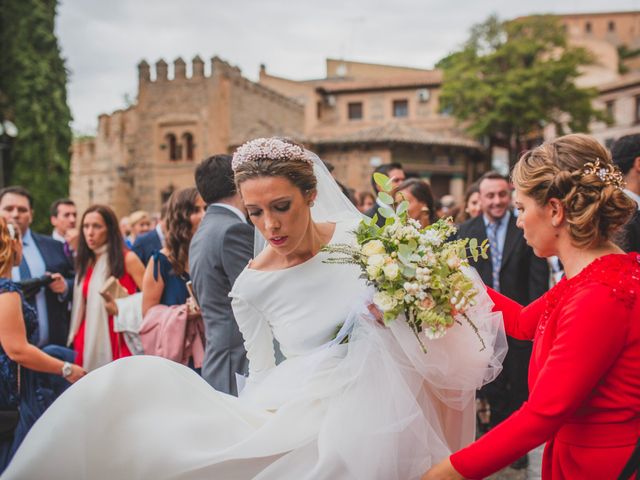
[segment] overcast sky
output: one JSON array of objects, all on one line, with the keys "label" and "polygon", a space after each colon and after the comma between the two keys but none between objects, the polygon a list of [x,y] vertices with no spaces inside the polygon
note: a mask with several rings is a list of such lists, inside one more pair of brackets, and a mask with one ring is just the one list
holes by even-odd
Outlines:
[{"label": "overcast sky", "polygon": [[492,13],[508,18],[535,13],[569,13],[607,11],[640,10],[640,0],[527,0],[523,1],[507,0],[368,0],[179,0],[60,0],[56,29],[69,73],[68,97],[74,119],[74,129],[85,134],[94,131],[99,113],[109,113],[125,105],[125,94],[135,100],[137,85],[137,63],[144,58],[151,64],[163,57],[169,64],[180,55],[188,63],[197,54],[203,58],[208,72],[210,58],[215,55],[241,68],[244,75],[253,80],[257,79],[260,63],[266,63],[268,73],[296,79],[324,77],[326,57],[428,68],[464,41],[471,26],[484,20]]}]

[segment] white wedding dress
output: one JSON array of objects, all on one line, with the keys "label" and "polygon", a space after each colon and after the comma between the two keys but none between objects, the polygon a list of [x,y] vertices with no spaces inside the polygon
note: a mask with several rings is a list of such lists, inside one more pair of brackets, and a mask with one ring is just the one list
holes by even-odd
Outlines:
[{"label": "white wedding dress", "polygon": [[[93,371],[68,389],[33,426],[1,480],[202,480],[253,479],[264,480],[417,480],[433,463],[473,440],[475,428],[475,390],[498,374],[507,348],[500,315],[491,313],[492,304],[474,270],[479,292],[478,303],[469,313],[487,347],[482,351],[476,333],[466,324],[455,324],[441,340],[424,340],[429,352],[425,353],[402,317],[384,329],[368,315],[367,305],[372,295],[356,266],[326,264],[327,253],[322,252],[302,264],[280,271],[257,271],[247,267],[238,278],[230,294],[235,316],[246,343],[250,374],[238,398],[216,391],[189,368],[162,358],[147,356],[127,357]],[[320,160],[314,156],[314,172],[318,180],[318,200],[312,211],[315,221],[337,221],[332,243],[353,242],[353,232],[361,216],[346,199]],[[273,339],[277,340],[286,359],[276,366]]]}]

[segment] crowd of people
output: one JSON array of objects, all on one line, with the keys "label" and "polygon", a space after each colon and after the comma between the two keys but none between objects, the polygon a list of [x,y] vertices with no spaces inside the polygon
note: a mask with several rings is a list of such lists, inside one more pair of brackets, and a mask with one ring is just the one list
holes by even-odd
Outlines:
[{"label": "crowd of people", "polygon": [[[50,207],[51,237],[31,231],[34,198],[20,185],[0,189],[0,472],[5,469],[33,424],[69,385],[118,359],[143,354],[163,357],[187,366],[217,391],[236,397],[245,384],[250,397],[257,381],[275,365],[308,347],[292,343],[280,320],[268,319],[280,307],[284,318],[292,313],[275,302],[262,305],[236,286],[255,283],[254,291],[273,283],[274,299],[279,285],[272,277],[274,272],[294,272],[314,258],[320,245],[335,240],[332,227],[309,217],[318,192],[316,179],[305,161],[267,161],[248,154],[243,158],[241,148],[235,157],[222,154],[204,159],[195,171],[194,186],[175,191],[156,216],[140,209],[120,219],[108,205],[92,205],[79,216],[73,199],[59,199]],[[490,170],[469,186],[459,205],[451,195],[435,199],[429,183],[392,162],[374,169],[390,177],[395,201],[408,201],[408,215],[425,228],[441,218],[452,218],[458,226],[457,237],[489,241],[489,256],[471,261],[504,318],[509,349],[500,375],[477,392],[478,426],[485,437],[436,466],[425,478],[479,478],[508,464],[521,469],[528,464],[527,451],[552,437],[564,422],[590,422],[594,410],[605,409],[604,422],[638,422],[637,382],[630,386],[619,378],[638,357],[638,327],[624,324],[628,337],[599,341],[603,347],[588,351],[563,338],[562,350],[548,338],[570,328],[558,311],[561,302],[581,302],[561,297],[567,284],[582,285],[591,261],[601,266],[589,278],[615,271],[619,289],[626,280],[621,275],[638,273],[631,264],[640,256],[614,254],[640,251],[640,134],[623,137],[608,152],[590,137],[575,135],[545,144],[523,155],[510,179]],[[572,476],[583,467],[568,464],[567,446],[585,432],[575,427],[546,450],[543,474],[551,478],[587,478]],[[606,445],[616,460],[599,466],[595,443],[578,460],[607,476],[629,458],[640,430],[627,434],[622,445]],[[357,210],[384,223],[376,197],[379,187],[372,178],[372,192],[354,192],[337,184]],[[555,353],[560,359],[554,368],[577,369],[554,400],[543,365]],[[626,319],[629,312],[611,300],[611,305],[591,305],[578,339],[585,340],[608,307]],[[297,236],[310,243],[304,255],[276,253]],[[274,151],[288,160],[298,152],[296,144],[280,141]],[[514,442],[518,432],[531,427],[530,437]],[[594,384],[601,381],[603,401],[599,403]],[[598,286],[598,297],[605,304],[610,295]],[[248,314],[265,320],[255,325],[245,319]],[[265,349],[274,353],[265,365],[261,356]],[[633,283],[626,282],[625,296],[632,296]],[[273,390],[274,399],[253,399],[260,404],[276,402]],[[627,402],[621,415],[618,400]],[[287,285],[292,277],[277,278]],[[609,261],[596,260],[607,253]]]}]

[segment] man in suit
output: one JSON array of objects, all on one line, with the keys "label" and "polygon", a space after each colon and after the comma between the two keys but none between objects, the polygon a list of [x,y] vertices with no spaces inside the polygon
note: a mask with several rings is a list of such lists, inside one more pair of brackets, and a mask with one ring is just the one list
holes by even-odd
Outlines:
[{"label": "man in suit", "polygon": [[640,252],[640,134],[633,134],[624,136],[617,140],[611,148],[612,157],[614,164],[616,164],[623,174],[626,185],[624,192],[638,204],[638,209],[632,218],[621,233],[621,236],[617,239],[617,243],[627,252]]},{"label": "man in suit", "polygon": [[[459,227],[457,237],[462,238],[476,238],[480,244],[488,238],[490,246],[487,260],[480,258],[477,262],[469,261],[477,270],[484,283],[521,304],[526,305],[542,295],[549,288],[549,270],[546,260],[535,256],[531,247],[526,244],[522,232],[516,225],[516,218],[509,210],[511,191],[508,180],[497,172],[487,172],[479,181],[481,215],[466,222]],[[490,404],[491,416],[491,426],[495,426],[519,408],[528,397],[527,376],[532,343],[507,337],[509,349],[503,365],[503,370],[495,381],[483,388],[482,393]],[[527,464],[527,459],[525,457],[513,467],[524,468]]]},{"label": "man in suit", "polygon": [[52,344],[66,346],[69,326],[69,309],[73,288],[73,268],[69,259],[64,252],[63,244],[50,237],[32,232],[30,228],[33,218],[33,198],[27,190],[19,186],[11,186],[0,190],[0,213],[6,220],[11,222],[20,230],[23,244],[23,258],[20,266],[13,268],[12,275],[13,281],[23,281],[50,273],[54,280],[46,287],[42,287],[32,300],[38,314],[39,332],[38,347]]},{"label": "man in suit", "polygon": [[137,255],[145,266],[146,266],[154,251],[162,249],[165,244],[165,218],[167,210],[167,203],[162,205],[160,215],[161,215],[160,220],[154,229],[137,237],[132,247],[132,251]]},{"label": "man in suit", "polygon": [[55,200],[50,207],[50,221],[53,227],[51,238],[63,243],[65,254],[73,261],[77,247],[79,235],[79,231],[76,227],[77,215],[77,209],[75,203],[71,199],[65,198]]},{"label": "man in suit", "polygon": [[[378,166],[374,171],[371,177],[371,183],[375,193],[379,193],[379,188],[374,179],[374,173],[381,173],[388,176],[391,180],[394,188],[401,184],[406,178],[406,176],[402,166],[400,163],[390,163]],[[378,226],[384,226],[386,219],[378,213],[380,207],[377,203],[364,214],[373,219],[373,216],[377,214],[378,216],[377,222]]]},{"label": "man in suit", "polygon": [[235,320],[228,295],[236,279],[253,256],[254,230],[247,222],[245,209],[234,183],[230,155],[215,155],[203,161],[196,169],[195,178],[197,189],[208,206],[206,213],[191,243],[189,253],[190,272],[197,299],[200,305],[205,326],[206,342],[202,374],[203,378],[218,391],[237,395],[235,374],[245,374],[248,366],[242,336]]}]

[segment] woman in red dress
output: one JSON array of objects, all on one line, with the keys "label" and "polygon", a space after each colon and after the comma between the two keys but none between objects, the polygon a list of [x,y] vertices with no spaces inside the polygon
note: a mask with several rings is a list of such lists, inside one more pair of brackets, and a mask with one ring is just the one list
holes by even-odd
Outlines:
[{"label": "woman in red dress", "polygon": [[516,204],[519,210],[518,223],[528,243],[539,257],[559,256],[567,276],[545,295],[525,308],[495,292],[489,291],[498,310],[502,311],[507,333],[516,338],[534,341],[529,373],[530,399],[514,414],[471,445],[452,455],[426,473],[422,480],[482,478],[508,465],[545,441],[542,478],[556,480],[617,479],[625,467],[637,461],[640,430],[640,257],[638,253],[624,254],[611,240],[612,236],[631,216],[637,205],[622,192],[622,178],[613,165],[608,151],[588,135],[575,134],[559,138],[524,154],[514,169],[512,176],[516,189]]},{"label": "woman in red dress", "polygon": [[112,314],[100,293],[109,277],[114,276],[129,294],[134,293],[141,287],[144,267],[138,257],[126,248],[120,233],[116,216],[108,206],[94,205],[87,209],[82,218],[76,261],[76,275],[69,342],[77,353],[76,361],[88,371],[95,369],[113,360],[132,355],[121,334],[114,331]]}]

